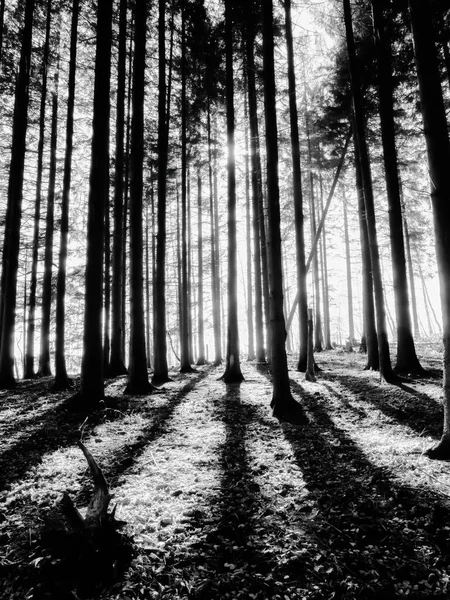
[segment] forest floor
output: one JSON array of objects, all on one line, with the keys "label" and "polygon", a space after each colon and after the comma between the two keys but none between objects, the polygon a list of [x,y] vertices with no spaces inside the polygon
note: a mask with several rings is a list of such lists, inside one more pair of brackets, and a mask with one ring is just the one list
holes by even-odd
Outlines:
[{"label": "forest floor", "polygon": [[[270,372],[252,362],[241,362],[245,380],[240,386],[227,386],[219,379],[224,369],[206,366],[187,376],[172,371],[173,380],[156,393],[145,397],[124,397],[125,377],[107,381],[106,394],[117,399],[117,407],[88,416],[67,412],[65,401],[70,393],[51,393],[51,379],[21,382],[14,391],[0,394],[0,598],[10,600],[97,597],[102,600],[163,599],[339,599],[450,598],[450,463],[428,460],[422,453],[438,440],[442,423],[440,353],[428,348],[421,364],[432,370],[434,377],[407,380],[396,386],[379,383],[377,373],[364,371],[364,356],[333,351],[315,355],[320,368],[316,383],[305,382],[303,374],[290,370],[292,393],[304,408],[310,422],[302,427],[283,423],[272,418]],[[75,442],[81,438],[95,457],[109,483],[117,518],[126,522],[122,534],[132,545],[134,557],[114,583],[93,593],[83,592],[76,575],[64,582],[57,582],[61,557],[53,554],[42,542],[42,531],[50,525],[66,491],[80,508],[87,505],[93,488],[83,455]]]}]

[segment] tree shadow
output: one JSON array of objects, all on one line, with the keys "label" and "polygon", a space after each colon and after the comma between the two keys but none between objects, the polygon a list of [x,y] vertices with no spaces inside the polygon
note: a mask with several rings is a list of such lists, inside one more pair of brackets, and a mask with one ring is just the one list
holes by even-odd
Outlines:
[{"label": "tree shadow", "polygon": [[448,598],[447,584],[441,579],[443,571],[447,575],[450,556],[450,542],[445,528],[450,518],[450,508],[443,498],[420,489],[410,488],[395,481],[387,469],[375,465],[370,459],[346,433],[336,426],[321,403],[320,396],[309,394],[297,382],[291,382],[293,391],[300,396],[311,419],[311,425],[300,429],[282,423],[284,436],[291,445],[297,464],[302,471],[304,479],[318,507],[317,514],[305,516],[305,525],[313,532],[320,545],[316,564],[309,564],[322,578],[319,584],[322,597],[379,599],[403,597],[408,589],[414,598]]},{"label": "tree shadow", "polygon": [[[266,500],[261,496],[259,484],[255,481],[246,445],[249,424],[257,419],[256,410],[242,400],[239,385],[228,385],[226,395],[212,399],[213,409],[213,418],[225,424],[225,438],[218,450],[221,473],[220,488],[217,494],[210,496],[208,503],[192,516],[190,526],[198,530],[201,536],[195,544],[190,545],[182,560],[175,565],[176,569],[182,567],[185,580],[190,580],[192,588],[189,598],[217,599],[222,598],[276,598],[277,587],[271,573],[277,567],[268,549],[261,548],[261,516],[265,511]],[[173,563],[166,562],[162,583],[167,579],[173,582]]]},{"label": "tree shadow", "polygon": [[[387,416],[409,427],[420,435],[429,435],[438,439],[441,433],[443,418],[443,410],[442,405],[425,393],[419,391],[403,383],[393,386],[384,386],[380,384],[375,385],[350,375],[341,375],[335,378],[339,383],[353,393],[358,393],[358,403],[370,405],[381,411]],[[332,393],[337,393],[329,388]]]}]

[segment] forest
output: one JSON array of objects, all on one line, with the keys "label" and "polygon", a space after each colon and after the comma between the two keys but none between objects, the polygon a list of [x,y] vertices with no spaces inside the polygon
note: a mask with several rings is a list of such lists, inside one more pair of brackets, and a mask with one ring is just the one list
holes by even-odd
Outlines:
[{"label": "forest", "polygon": [[448,119],[450,104],[450,2],[435,0],[0,0],[0,599],[10,600],[261,599],[450,599],[450,149]]}]

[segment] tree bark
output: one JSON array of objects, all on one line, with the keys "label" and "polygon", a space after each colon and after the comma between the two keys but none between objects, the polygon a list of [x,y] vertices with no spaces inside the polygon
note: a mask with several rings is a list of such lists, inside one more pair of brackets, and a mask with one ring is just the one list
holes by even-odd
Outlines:
[{"label": "tree bark", "polygon": [[14,343],[18,264],[20,239],[21,214],[23,194],[24,166],[26,147],[26,136],[28,121],[29,87],[32,44],[33,16],[35,0],[26,0],[19,69],[16,86],[13,122],[11,157],[9,175],[5,233],[3,247],[2,266],[0,320],[1,326],[0,357],[0,388],[6,389],[15,386],[14,365]]},{"label": "tree bark", "polygon": [[247,103],[244,99],[245,139],[245,187],[246,227],[246,239],[247,295],[247,318],[248,340],[248,349],[247,358],[250,362],[255,359],[254,339],[253,312],[253,294],[252,271],[251,238],[250,196],[249,156],[248,124],[248,112]]},{"label": "tree bark", "polygon": [[438,445],[427,453],[432,458],[450,458],[450,235],[450,179],[448,166],[450,162],[450,146],[445,109],[440,82],[440,76],[431,15],[431,3],[427,0],[409,0],[409,7],[414,43],[414,49],[424,127],[431,187],[431,198],[433,214],[442,313],[444,354],[443,361],[443,397],[444,417],[442,437]]},{"label": "tree bark", "polygon": [[198,168],[197,177],[197,187],[198,195],[197,199],[198,205],[198,354],[197,365],[203,365],[206,363],[205,352],[204,318],[203,278],[203,239],[202,216],[202,181],[200,168]]},{"label": "tree bark", "polygon": [[365,208],[370,257],[373,280],[376,313],[377,333],[380,368],[380,380],[388,382],[397,381],[393,371],[390,358],[386,322],[385,304],[378,245],[373,192],[369,157],[367,147],[365,126],[360,83],[353,32],[350,0],[344,0],[344,15],[349,63],[351,85],[355,122],[355,130],[358,146],[358,153],[361,166],[361,170]]},{"label": "tree bark", "polygon": [[255,300],[255,326],[256,360],[262,364],[266,361],[264,342],[262,274],[261,276],[262,262],[260,211],[262,203],[262,183],[258,118],[254,58],[254,42],[255,36],[253,10],[254,2],[249,0],[246,4],[245,55],[246,59],[245,63],[246,67],[249,117],[251,161],[252,207],[252,218],[255,280],[254,294]]},{"label": "tree bark", "polygon": [[228,316],[227,339],[226,366],[223,380],[227,383],[239,383],[244,379],[241,371],[240,360],[238,321],[237,288],[237,251],[236,228],[236,187],[235,164],[235,129],[233,63],[233,29],[232,0],[225,0],[225,43],[226,65],[226,104],[227,138],[228,159],[227,166],[228,198]]},{"label": "tree bark", "polygon": [[[40,239],[40,229],[42,189],[43,156],[44,150],[45,118],[47,98],[48,67],[49,59],[51,14],[51,0],[48,0],[47,5],[45,40],[42,64],[43,65],[40,109],[39,120],[39,134],[37,154],[35,207],[31,265],[30,290],[28,304],[28,321],[26,335],[26,348],[24,364],[24,378],[31,378],[35,376],[34,364],[35,360],[34,341],[36,322],[36,301],[37,279],[38,258]],[[3,12],[2,10],[1,28],[3,31]]]},{"label": "tree bark", "polygon": [[214,366],[220,365],[222,361],[221,340],[220,290],[219,267],[219,243],[218,236],[216,232],[215,221],[216,208],[213,169],[213,152],[211,134],[211,111],[210,100],[208,97],[207,106],[207,125],[208,147],[208,169],[209,181],[210,203],[210,220],[211,242],[211,284],[214,340]]},{"label": "tree bark", "polygon": [[351,347],[356,344],[355,335],[353,309],[353,287],[352,283],[351,260],[349,235],[348,220],[347,202],[344,185],[342,188],[343,209],[344,223],[344,236],[346,256],[347,293],[348,322],[349,328],[348,326],[349,338],[348,336],[349,346]]},{"label": "tree bark", "polygon": [[133,71],[132,110],[131,132],[130,183],[130,351],[128,381],[125,393],[132,394],[148,394],[152,388],[148,378],[145,337],[143,270],[143,228],[142,224],[143,208],[143,176],[144,154],[144,115],[145,69],[147,25],[147,6],[145,2],[137,2],[135,8],[135,47]]},{"label": "tree bark", "polygon": [[388,204],[390,243],[392,259],[393,280],[397,329],[397,359],[395,369],[398,373],[419,375],[424,373],[416,354],[412,331],[405,256],[399,176],[395,132],[393,86],[391,48],[386,29],[386,17],[384,10],[379,1],[372,0],[372,12],[377,52],[378,72],[379,108]]},{"label": "tree bark", "polygon": [[272,0],[263,0],[263,45],[264,91],[266,142],[268,210],[269,244],[268,260],[269,264],[270,291],[271,361],[272,371],[273,393],[271,404],[275,417],[292,422],[305,422],[306,418],[300,406],[293,398],[290,388],[285,344],[286,334],[283,305],[282,265],[281,250],[279,189],[278,172],[278,141],[276,111],[276,96],[274,62],[273,20],[273,5]]},{"label": "tree bark", "polygon": [[165,34],[165,0],[159,0],[158,43],[158,53],[159,67],[158,84],[159,88],[158,103],[158,189],[157,224],[156,263],[154,289],[154,297],[155,301],[154,310],[154,371],[152,379],[153,384],[161,384],[169,380],[167,358],[166,317],[166,303],[165,299],[166,289],[166,213],[167,173],[169,120],[168,107],[168,99],[166,100]]},{"label": "tree bark", "polygon": [[124,169],[125,165],[124,144],[125,110],[126,76],[126,44],[127,22],[127,0],[120,0],[119,13],[119,25],[117,79],[117,95],[115,153],[114,196],[114,227],[112,251],[111,338],[110,358],[108,368],[108,375],[113,376],[124,375],[127,371],[122,350],[123,346],[124,327],[122,301],[122,286],[124,265],[123,260],[124,241],[123,232],[124,200]]},{"label": "tree bark", "polygon": [[300,147],[296,90],[296,85],[291,14],[291,0],[285,0],[284,4],[285,10],[286,37],[288,64],[289,106],[293,176],[293,185],[295,220],[296,248],[298,310],[299,314],[299,354],[297,366],[298,371],[305,372],[307,367],[308,330],[307,288],[305,254],[304,223],[301,165],[300,158]]},{"label": "tree bark", "polygon": [[74,114],[77,41],[78,35],[79,0],[73,0],[72,12],[69,73],[66,127],[66,140],[62,197],[61,208],[61,222],[56,298],[55,351],[55,376],[54,387],[58,390],[63,390],[70,387],[70,382],[67,373],[65,353],[65,303],[69,220],[69,209],[73,145]]},{"label": "tree bark", "polygon": [[51,311],[52,289],[53,244],[54,230],[54,208],[56,173],[57,131],[58,123],[58,72],[55,79],[55,90],[52,96],[51,142],[50,145],[50,166],[48,190],[46,220],[44,268],[42,299],[41,338],[38,375],[42,376],[51,376],[50,357],[50,325]]},{"label": "tree bark", "polygon": [[93,126],[92,148],[88,203],[87,246],[83,348],[80,389],[78,398],[82,407],[94,408],[104,396],[102,331],[103,287],[104,219],[105,207],[109,192],[109,134],[111,46],[112,32],[112,0],[104,0],[98,4],[97,15],[97,45],[95,67]]}]

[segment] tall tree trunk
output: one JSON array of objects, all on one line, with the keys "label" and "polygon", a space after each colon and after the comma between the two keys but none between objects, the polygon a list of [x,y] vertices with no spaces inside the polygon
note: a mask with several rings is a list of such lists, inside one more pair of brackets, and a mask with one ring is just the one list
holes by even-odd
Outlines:
[{"label": "tall tree trunk", "polygon": [[[146,346],[147,350],[146,354],[147,358],[147,369],[151,369],[151,336],[150,331],[151,311],[150,272],[154,272],[154,246],[153,242],[154,220],[154,190],[153,169],[151,169],[151,180],[150,203],[148,201],[146,205],[145,228],[145,316]],[[149,212],[149,203],[151,207],[151,218]],[[150,258],[150,251],[151,253],[151,261]]]},{"label": "tall tree trunk", "polygon": [[[322,235],[322,250],[321,261],[322,283],[323,309],[324,337],[324,345],[326,350],[332,350],[333,348],[331,341],[330,311],[329,304],[328,264],[327,257],[327,238],[325,226],[325,222],[324,220]],[[323,183],[321,157],[321,149],[319,146],[319,175],[320,193],[321,215],[324,216],[323,191]]]},{"label": "tall tree trunk", "polygon": [[187,240],[188,234],[187,229],[188,195],[187,191],[188,179],[187,134],[187,109],[186,86],[187,81],[186,50],[185,2],[183,1],[182,17],[181,80],[181,273],[182,277],[181,282],[181,329],[180,327],[181,343],[180,352],[181,356],[180,373],[193,371],[190,363],[189,330],[189,311],[188,276],[188,245]]},{"label": "tall tree trunk", "polygon": [[256,360],[261,363],[266,361],[264,342],[262,279],[261,273],[262,265],[260,210],[262,203],[262,182],[257,104],[254,57],[254,41],[255,37],[253,11],[254,3],[253,0],[246,2],[247,13],[246,18],[245,40],[246,48],[246,68],[248,95],[249,125],[250,131],[252,202],[252,216],[253,238],[255,283],[254,291],[255,303],[255,326]]},{"label": "tall tree trunk", "polygon": [[213,170],[213,152],[211,134],[211,111],[210,100],[208,97],[207,104],[207,126],[208,148],[208,174],[209,178],[210,208],[211,253],[211,283],[213,322],[214,344],[214,366],[220,365],[222,361],[221,338],[220,290],[219,267],[219,241],[216,233],[215,220],[216,209],[215,208],[215,196]]},{"label": "tall tree trunk", "polygon": [[14,367],[14,345],[18,263],[20,242],[21,213],[23,194],[24,167],[28,118],[29,85],[32,42],[34,0],[26,0],[19,69],[16,86],[13,122],[11,157],[9,174],[8,193],[2,263],[0,323],[1,323],[0,360],[0,388],[9,388],[15,385]]},{"label": "tall tree trunk", "polygon": [[379,107],[381,128],[389,214],[390,243],[392,259],[393,280],[397,329],[397,359],[395,368],[396,372],[407,374],[423,374],[424,372],[417,357],[412,332],[404,244],[399,176],[395,132],[391,47],[386,30],[386,18],[383,8],[379,2],[372,0],[372,11],[377,52],[378,68]]},{"label": "tall tree trunk", "polygon": [[249,164],[249,154],[248,131],[247,123],[248,121],[248,114],[247,103],[244,99],[245,139],[245,171],[246,225],[246,252],[247,288],[247,318],[248,340],[248,352],[247,357],[249,361],[255,360],[254,338],[253,315],[252,266],[251,243],[251,228],[250,205],[250,187]]},{"label": "tall tree trunk", "polygon": [[203,282],[203,239],[202,216],[202,181],[200,168],[198,168],[197,175],[197,186],[198,194],[197,198],[198,214],[198,353],[197,365],[204,365],[206,361],[205,354],[204,316]]},{"label": "tall tree trunk", "polygon": [[305,372],[307,364],[308,331],[307,286],[305,256],[305,247],[303,201],[299,135],[295,69],[292,28],[291,5],[291,0],[285,0],[284,4],[285,10],[286,34],[288,65],[289,106],[293,179],[294,208],[295,220],[296,252],[299,324],[299,354],[297,366],[298,371]]},{"label": "tall tree trunk", "polygon": [[358,152],[358,144],[356,135],[354,139],[355,151],[355,170],[358,204],[358,210],[360,229],[360,237],[362,269],[363,307],[364,331],[365,343],[367,354],[366,369],[379,370],[379,360],[378,343],[375,320],[375,310],[373,290],[373,282],[371,266],[366,216],[361,168]]},{"label": "tall tree trunk", "polygon": [[72,12],[68,92],[66,127],[66,140],[62,197],[61,208],[61,222],[56,297],[55,349],[55,376],[54,387],[58,390],[65,390],[71,385],[67,373],[65,354],[65,303],[68,244],[70,190],[71,180],[73,141],[74,117],[75,87],[77,40],[79,9],[79,0],[73,0]]},{"label": "tall tree trunk", "polygon": [[450,237],[448,233],[450,229],[450,178],[448,166],[450,162],[450,146],[445,108],[443,101],[438,63],[431,18],[432,11],[429,0],[409,0],[410,15],[412,26],[416,64],[428,159],[428,165],[431,183],[431,198],[433,211],[436,249],[442,311],[444,352],[443,365],[443,395],[444,417],[442,437],[438,445],[428,453],[430,457],[448,459],[450,455]]},{"label": "tall tree trunk", "polygon": [[158,83],[159,87],[158,106],[158,184],[157,231],[156,262],[154,292],[155,303],[154,308],[154,371],[152,379],[153,384],[160,384],[169,380],[167,358],[166,317],[166,304],[165,300],[166,288],[166,210],[168,143],[169,117],[166,102],[165,38],[165,0],[159,0],[158,45],[159,74]]},{"label": "tall tree trunk", "polygon": [[419,339],[420,333],[417,306],[417,299],[415,281],[412,259],[411,246],[408,223],[405,215],[404,206],[402,206],[403,226],[404,235],[407,266],[409,281],[411,302],[412,316],[415,337]]},{"label": "tall tree trunk", "polygon": [[[319,255],[319,249],[317,245],[317,248],[313,255],[312,261],[314,290],[315,296],[315,316],[314,339],[314,352],[320,352],[323,350],[322,343],[322,327],[321,323],[320,292],[319,263],[318,257]],[[306,93],[305,96],[305,117],[309,170],[310,198],[310,216],[311,238],[314,241],[316,234],[316,204],[314,182],[314,177],[312,165],[312,151],[311,138],[308,109],[306,101]]]},{"label": "tall tree trunk", "polygon": [[350,347],[356,343],[355,336],[353,309],[353,290],[351,266],[351,260],[350,247],[349,234],[348,219],[347,202],[344,184],[342,187],[343,212],[344,220],[344,235],[346,258],[347,291],[348,324],[348,331],[349,335],[348,339]]},{"label": "tall tree trunk", "polygon": [[134,394],[145,394],[150,392],[152,387],[148,378],[145,338],[144,300],[143,277],[143,228],[142,224],[143,208],[143,176],[144,154],[144,111],[145,77],[146,40],[147,32],[147,6],[145,2],[137,2],[135,8],[135,48],[133,70],[132,112],[131,132],[130,183],[130,352],[128,381],[125,393]]},{"label": "tall tree trunk", "polygon": [[237,287],[237,251],[236,228],[236,206],[235,141],[234,85],[233,76],[233,21],[232,8],[233,4],[231,0],[225,0],[225,43],[226,65],[226,109],[228,158],[227,167],[228,189],[228,316],[227,339],[226,368],[222,379],[227,383],[238,383],[244,379],[241,371],[240,362]]},{"label": "tall tree trunk", "polygon": [[112,287],[111,310],[111,352],[107,375],[114,376],[122,375],[127,372],[124,361],[123,348],[124,324],[123,320],[122,293],[123,271],[124,267],[123,260],[124,241],[123,236],[124,192],[124,168],[125,164],[124,147],[126,76],[126,44],[127,22],[127,0],[120,0],[119,15],[119,24],[117,81],[115,156],[114,195],[114,226],[112,256]]},{"label": "tall tree trunk", "polygon": [[110,211],[110,207],[109,196],[108,196],[105,208],[105,237],[104,260],[104,306],[103,329],[103,368],[105,373],[107,373],[109,369],[110,359],[110,339],[111,311],[111,234]]},{"label": "tall tree trunk", "polygon": [[269,258],[270,294],[271,356],[273,391],[271,404],[274,416],[280,419],[298,422],[307,420],[300,406],[294,399],[290,389],[285,343],[286,335],[285,323],[283,311],[283,297],[280,222],[279,184],[278,179],[278,142],[276,112],[276,97],[274,63],[273,18],[273,7],[272,0],[263,0],[263,44],[264,90],[266,142],[268,210],[269,244],[268,260]]},{"label": "tall tree trunk", "polygon": [[50,357],[50,331],[52,287],[53,246],[54,230],[54,208],[56,173],[57,133],[58,121],[58,71],[55,78],[55,90],[52,95],[51,143],[50,144],[50,165],[47,204],[45,242],[44,268],[42,300],[41,337],[39,363],[39,376],[51,376]]},{"label": "tall tree trunk", "polygon": [[[42,82],[39,121],[39,134],[37,154],[36,183],[36,188],[34,222],[31,267],[30,288],[28,306],[28,322],[26,336],[26,348],[24,366],[24,378],[31,378],[35,375],[34,364],[35,359],[34,344],[34,340],[36,324],[36,300],[38,257],[40,241],[40,229],[42,190],[43,156],[44,150],[45,118],[47,99],[47,93],[48,71],[50,40],[51,12],[51,0],[48,0],[47,5],[45,40],[42,67]],[[2,27],[3,25],[3,14],[2,16]]]},{"label": "tall tree trunk", "polygon": [[378,246],[374,202],[369,157],[367,148],[365,126],[360,83],[353,32],[350,0],[344,0],[344,15],[349,62],[352,96],[355,119],[355,126],[364,192],[364,198],[371,265],[372,271],[375,300],[378,346],[380,366],[380,379],[391,383],[396,380],[391,364],[386,324],[385,305]]},{"label": "tall tree trunk", "polygon": [[102,337],[103,281],[104,226],[104,216],[106,203],[109,193],[109,133],[111,46],[112,36],[112,0],[104,0],[98,4],[97,15],[97,46],[95,66],[93,129],[88,206],[87,240],[83,350],[79,396],[81,407],[93,408],[104,396],[103,358]]}]

